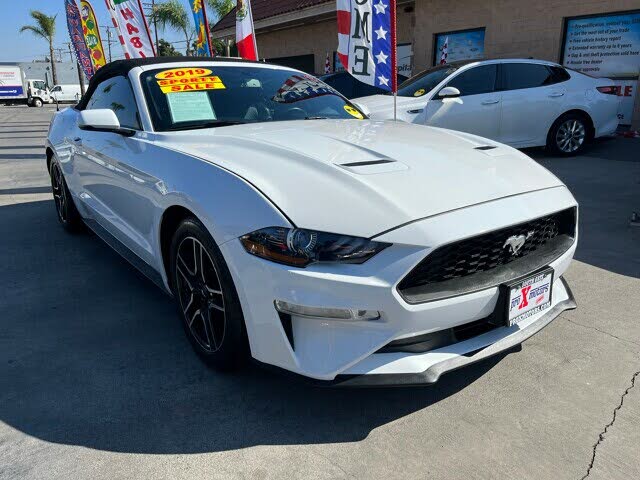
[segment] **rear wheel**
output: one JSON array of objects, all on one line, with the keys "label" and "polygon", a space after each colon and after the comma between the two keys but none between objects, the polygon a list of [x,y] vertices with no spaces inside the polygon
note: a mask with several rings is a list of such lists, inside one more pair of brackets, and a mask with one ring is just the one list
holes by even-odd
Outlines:
[{"label": "rear wheel", "polygon": [[577,155],[583,151],[591,135],[590,126],[587,120],[584,116],[577,113],[570,113],[560,117],[552,126],[548,134],[547,143],[547,148],[556,155],[567,156]]},{"label": "rear wheel", "polygon": [[207,364],[219,370],[232,370],[242,365],[248,356],[248,343],[243,315],[238,297],[231,275],[219,249],[204,226],[195,219],[187,219],[181,223],[174,235],[171,247],[171,273],[172,285],[179,309],[185,331],[194,349]]},{"label": "rear wheel", "polygon": [[58,220],[66,230],[74,233],[83,230],[84,224],[78,211],[77,210],[67,186],[60,167],[57,162],[51,162],[50,173],[52,189]]}]

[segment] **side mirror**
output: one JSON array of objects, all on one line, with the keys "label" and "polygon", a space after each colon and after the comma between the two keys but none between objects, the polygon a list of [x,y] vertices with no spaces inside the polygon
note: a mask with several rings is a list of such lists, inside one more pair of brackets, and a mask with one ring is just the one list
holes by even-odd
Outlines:
[{"label": "side mirror", "polygon": [[97,109],[93,110],[84,110],[80,112],[80,117],[78,123],[78,127],[83,130],[117,133],[126,136],[132,136],[135,134],[135,130],[121,127],[118,118],[112,110],[108,109]]},{"label": "side mirror", "polygon": [[371,112],[368,107],[357,102],[352,101],[353,104],[363,113],[368,117],[370,117],[371,113]]},{"label": "side mirror", "polygon": [[442,88],[438,93],[438,97],[442,99],[445,98],[453,98],[458,97],[462,94],[461,93],[457,88],[449,86]]}]

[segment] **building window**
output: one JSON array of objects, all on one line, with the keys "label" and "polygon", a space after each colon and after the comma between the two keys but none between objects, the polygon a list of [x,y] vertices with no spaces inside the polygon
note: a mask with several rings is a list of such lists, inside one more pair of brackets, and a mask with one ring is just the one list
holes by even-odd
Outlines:
[{"label": "building window", "polygon": [[485,27],[473,29],[454,31],[435,34],[433,64],[449,63],[462,60],[479,59],[484,57]]}]

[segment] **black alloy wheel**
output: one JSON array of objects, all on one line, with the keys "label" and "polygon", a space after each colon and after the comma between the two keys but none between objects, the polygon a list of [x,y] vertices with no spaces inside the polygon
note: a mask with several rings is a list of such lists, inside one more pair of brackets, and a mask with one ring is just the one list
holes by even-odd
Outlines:
[{"label": "black alloy wheel", "polygon": [[171,249],[171,270],[172,286],[183,322],[183,326],[192,345],[201,358],[208,364],[220,370],[232,370],[243,364],[248,355],[248,342],[241,307],[231,275],[219,249],[203,225],[195,219],[186,219],[178,228],[173,238]]},{"label": "black alloy wheel", "polygon": [[75,233],[83,230],[84,224],[76,208],[63,176],[62,171],[57,162],[52,162],[50,172],[53,197],[58,219],[66,230]]}]

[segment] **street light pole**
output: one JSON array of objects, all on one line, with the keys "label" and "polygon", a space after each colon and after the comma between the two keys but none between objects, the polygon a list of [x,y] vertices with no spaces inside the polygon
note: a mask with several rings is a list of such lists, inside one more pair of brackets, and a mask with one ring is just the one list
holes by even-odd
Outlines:
[{"label": "street light pole", "polygon": [[[78,78],[82,96],[83,95],[85,94],[85,87],[83,75],[79,62],[76,62],[78,77]],[[71,42],[65,42],[68,47],[71,60],[73,63],[73,53],[71,47]]]},{"label": "street light pole", "polygon": [[[156,51],[159,56],[158,36],[157,21],[155,14],[153,16],[155,43]],[[155,12],[155,0],[151,1],[152,8],[152,12],[156,13]]]},{"label": "street light pole", "polygon": [[112,60],[111,43],[111,29],[107,27],[108,48],[108,50],[109,62],[113,61]]}]

